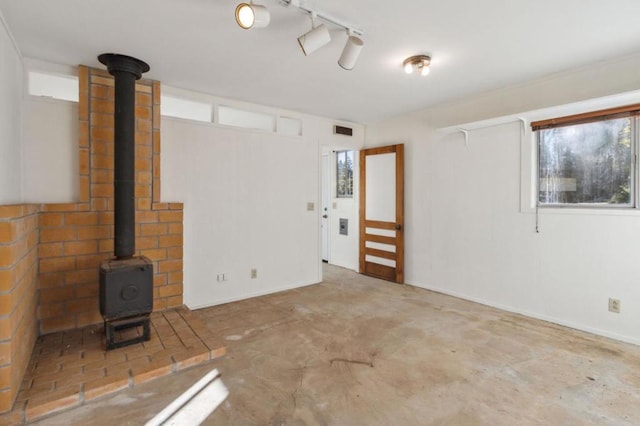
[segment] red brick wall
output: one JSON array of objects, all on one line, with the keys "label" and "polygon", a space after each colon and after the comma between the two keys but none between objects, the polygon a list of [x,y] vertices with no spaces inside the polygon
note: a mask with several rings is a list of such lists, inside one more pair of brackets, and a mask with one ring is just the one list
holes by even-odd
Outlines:
[{"label": "red brick wall", "polygon": [[18,391],[37,336],[37,318],[36,313],[37,293],[38,239],[38,205],[14,205],[12,206],[0,206],[0,413],[10,410]]},{"label": "red brick wall", "polygon": [[[79,109],[80,130],[79,151],[80,191],[78,203],[43,205],[39,220],[40,231],[39,288],[38,316],[41,334],[102,322],[98,306],[99,266],[102,261],[111,257],[113,249],[113,168],[114,161],[113,122],[114,94],[113,79],[106,71],[80,66],[79,71],[80,90]],[[181,203],[160,203],[160,82],[142,79],[136,83],[136,164],[136,250],[138,255],[145,255],[154,263],[154,311],[182,305],[183,212]]]}]

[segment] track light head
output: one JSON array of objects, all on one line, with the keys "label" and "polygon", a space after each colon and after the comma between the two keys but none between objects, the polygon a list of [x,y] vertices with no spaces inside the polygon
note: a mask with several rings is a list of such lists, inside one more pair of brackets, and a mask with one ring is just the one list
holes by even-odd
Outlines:
[{"label": "track light head", "polygon": [[235,14],[236,22],[242,29],[259,28],[263,28],[269,25],[270,21],[270,14],[268,10],[265,6],[255,5],[252,3],[241,3],[236,7]]},{"label": "track light head", "polygon": [[356,63],[360,53],[363,47],[363,43],[362,39],[353,35],[349,35],[349,36],[338,61],[338,63],[343,69],[348,70],[352,70]]},{"label": "track light head", "polygon": [[298,38],[298,42],[305,56],[307,56],[330,42],[331,40],[329,32],[327,28],[324,24],[320,24],[308,32],[299,37]]},{"label": "track light head", "polygon": [[425,76],[429,74],[430,70],[429,65],[430,67],[431,57],[426,55],[416,55],[408,58],[403,61],[403,66],[406,73],[409,74],[413,73],[414,71],[420,73],[420,75]]}]

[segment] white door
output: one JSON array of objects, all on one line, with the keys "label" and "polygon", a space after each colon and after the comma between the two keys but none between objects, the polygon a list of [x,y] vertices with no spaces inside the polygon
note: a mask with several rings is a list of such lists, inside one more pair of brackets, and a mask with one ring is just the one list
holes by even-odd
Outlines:
[{"label": "white door", "polygon": [[322,261],[329,262],[329,213],[330,187],[329,183],[330,177],[330,163],[328,154],[322,154],[322,211],[321,227],[322,237]]}]

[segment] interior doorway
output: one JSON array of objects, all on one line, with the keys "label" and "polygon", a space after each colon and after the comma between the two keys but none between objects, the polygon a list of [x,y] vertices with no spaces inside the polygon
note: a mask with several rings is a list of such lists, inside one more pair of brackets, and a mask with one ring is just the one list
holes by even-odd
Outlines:
[{"label": "interior doorway", "polygon": [[367,149],[360,151],[360,238],[359,261],[360,273],[400,283],[404,283],[404,144]]}]

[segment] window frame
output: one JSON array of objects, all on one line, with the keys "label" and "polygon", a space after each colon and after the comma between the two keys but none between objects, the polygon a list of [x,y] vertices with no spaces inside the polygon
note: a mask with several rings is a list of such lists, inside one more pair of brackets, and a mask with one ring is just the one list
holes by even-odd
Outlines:
[{"label": "window frame", "polygon": [[[549,209],[582,209],[605,210],[637,210],[640,206],[640,182],[640,174],[638,164],[638,156],[640,141],[640,104],[626,106],[542,120],[531,122],[531,129],[534,134],[535,146],[534,179],[534,204],[536,208]],[[558,127],[563,127],[575,125],[580,125],[611,120],[628,117],[631,121],[630,147],[631,151],[630,178],[630,202],[625,204],[595,203],[540,203],[540,156],[541,145],[540,141],[541,135],[540,131]]]}]

